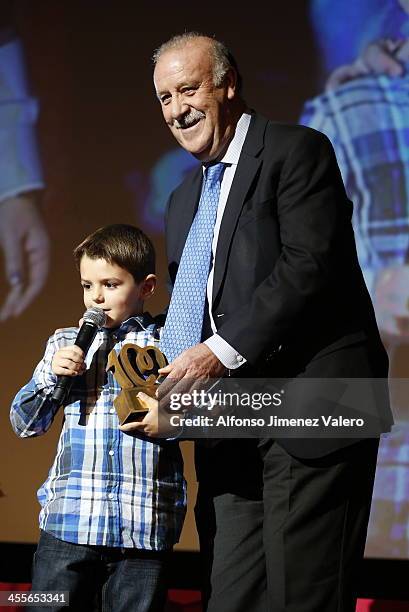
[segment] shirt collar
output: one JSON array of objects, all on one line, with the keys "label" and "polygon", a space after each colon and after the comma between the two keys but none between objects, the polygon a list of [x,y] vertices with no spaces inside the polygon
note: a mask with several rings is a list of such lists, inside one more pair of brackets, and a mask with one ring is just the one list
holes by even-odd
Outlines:
[{"label": "shirt collar", "polygon": [[102,328],[105,332],[114,334],[116,336],[121,336],[127,333],[136,327],[141,330],[148,331],[152,331],[152,329],[155,325],[155,321],[151,314],[147,312],[145,312],[140,315],[135,315],[130,317],[121,323],[120,327],[112,328]]},{"label": "shirt collar", "polygon": [[251,115],[247,113],[243,113],[240,118],[236,126],[235,132],[232,141],[231,141],[225,154],[220,161],[226,164],[233,164],[237,165],[239,160],[242,148],[247,134],[251,119]]}]

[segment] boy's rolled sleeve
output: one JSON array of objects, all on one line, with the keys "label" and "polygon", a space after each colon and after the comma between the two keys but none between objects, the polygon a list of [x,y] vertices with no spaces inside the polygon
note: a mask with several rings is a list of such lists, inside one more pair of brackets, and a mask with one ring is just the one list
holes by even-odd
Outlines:
[{"label": "boy's rolled sleeve", "polygon": [[18,392],[12,403],[10,414],[10,418],[13,429],[19,437],[31,437],[40,435],[44,433],[48,430],[52,423],[59,406],[52,402],[51,397],[57,381],[57,377],[52,371],[51,365],[54,354],[59,348],[55,334],[48,340],[44,356],[35,369],[32,379]]}]

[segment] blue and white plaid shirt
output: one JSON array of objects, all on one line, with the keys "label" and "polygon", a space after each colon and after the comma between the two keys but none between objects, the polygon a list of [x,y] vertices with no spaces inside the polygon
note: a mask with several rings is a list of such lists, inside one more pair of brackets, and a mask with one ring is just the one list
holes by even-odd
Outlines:
[{"label": "blue and white plaid shirt", "polygon": [[409,249],[409,74],[402,77],[370,76],[356,79],[314,98],[305,104],[300,123],[315,128],[328,136],[334,147],[348,195],[354,202],[354,216],[353,220],[359,258],[370,292],[376,274],[381,268],[404,263]]},{"label": "blue and white plaid shirt", "polygon": [[[63,408],[65,417],[54,462],[47,479],[37,493],[42,508],[40,514],[40,528],[60,539],[74,543],[155,550],[169,549],[178,541],[185,515],[186,497],[182,458],[178,444],[161,440],[153,441],[121,432],[118,428],[118,418],[112,402],[121,389],[110,371],[106,373],[107,356],[114,346],[117,353],[126,342],[141,346],[158,345],[158,328],[149,314],[127,319],[116,330],[100,329],[86,356],[87,371],[83,376],[76,378],[70,396],[70,403]],[[30,382],[21,389],[12,403],[11,420],[14,431],[22,438],[41,435],[49,429],[58,410],[50,399],[57,379],[51,368],[53,356],[60,348],[74,343],[79,328],[66,328],[55,332],[48,341],[44,356],[36,368]]]}]

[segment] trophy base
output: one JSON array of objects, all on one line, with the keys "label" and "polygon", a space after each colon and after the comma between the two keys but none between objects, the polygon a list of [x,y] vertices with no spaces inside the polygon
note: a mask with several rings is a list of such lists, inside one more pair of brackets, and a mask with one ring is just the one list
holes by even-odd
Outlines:
[{"label": "trophy base", "polygon": [[120,425],[133,422],[141,421],[149,411],[141,403],[137,395],[139,392],[143,392],[148,395],[155,397],[157,385],[151,387],[147,385],[143,387],[135,387],[131,389],[123,389],[115,399],[113,403],[117,413]]}]

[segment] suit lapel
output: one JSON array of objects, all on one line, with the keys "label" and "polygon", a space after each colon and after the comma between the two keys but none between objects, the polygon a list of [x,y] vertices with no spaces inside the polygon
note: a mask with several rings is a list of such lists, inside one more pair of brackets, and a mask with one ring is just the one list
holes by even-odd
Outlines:
[{"label": "suit lapel", "polygon": [[179,262],[181,257],[188,233],[198,206],[201,190],[203,174],[202,168],[200,165],[197,170],[182,184],[182,187],[175,203],[175,211],[171,214],[176,226],[169,232],[169,236],[175,237],[171,252],[171,261],[175,261]]},{"label": "suit lapel", "polygon": [[213,302],[214,302],[220,289],[223,279],[228,255],[231,242],[246,196],[262,162],[262,159],[259,154],[264,145],[264,134],[267,124],[267,119],[255,114],[252,118],[240,157],[233,182],[230,191],[223,216],[218,239],[215,261],[213,288]]}]

